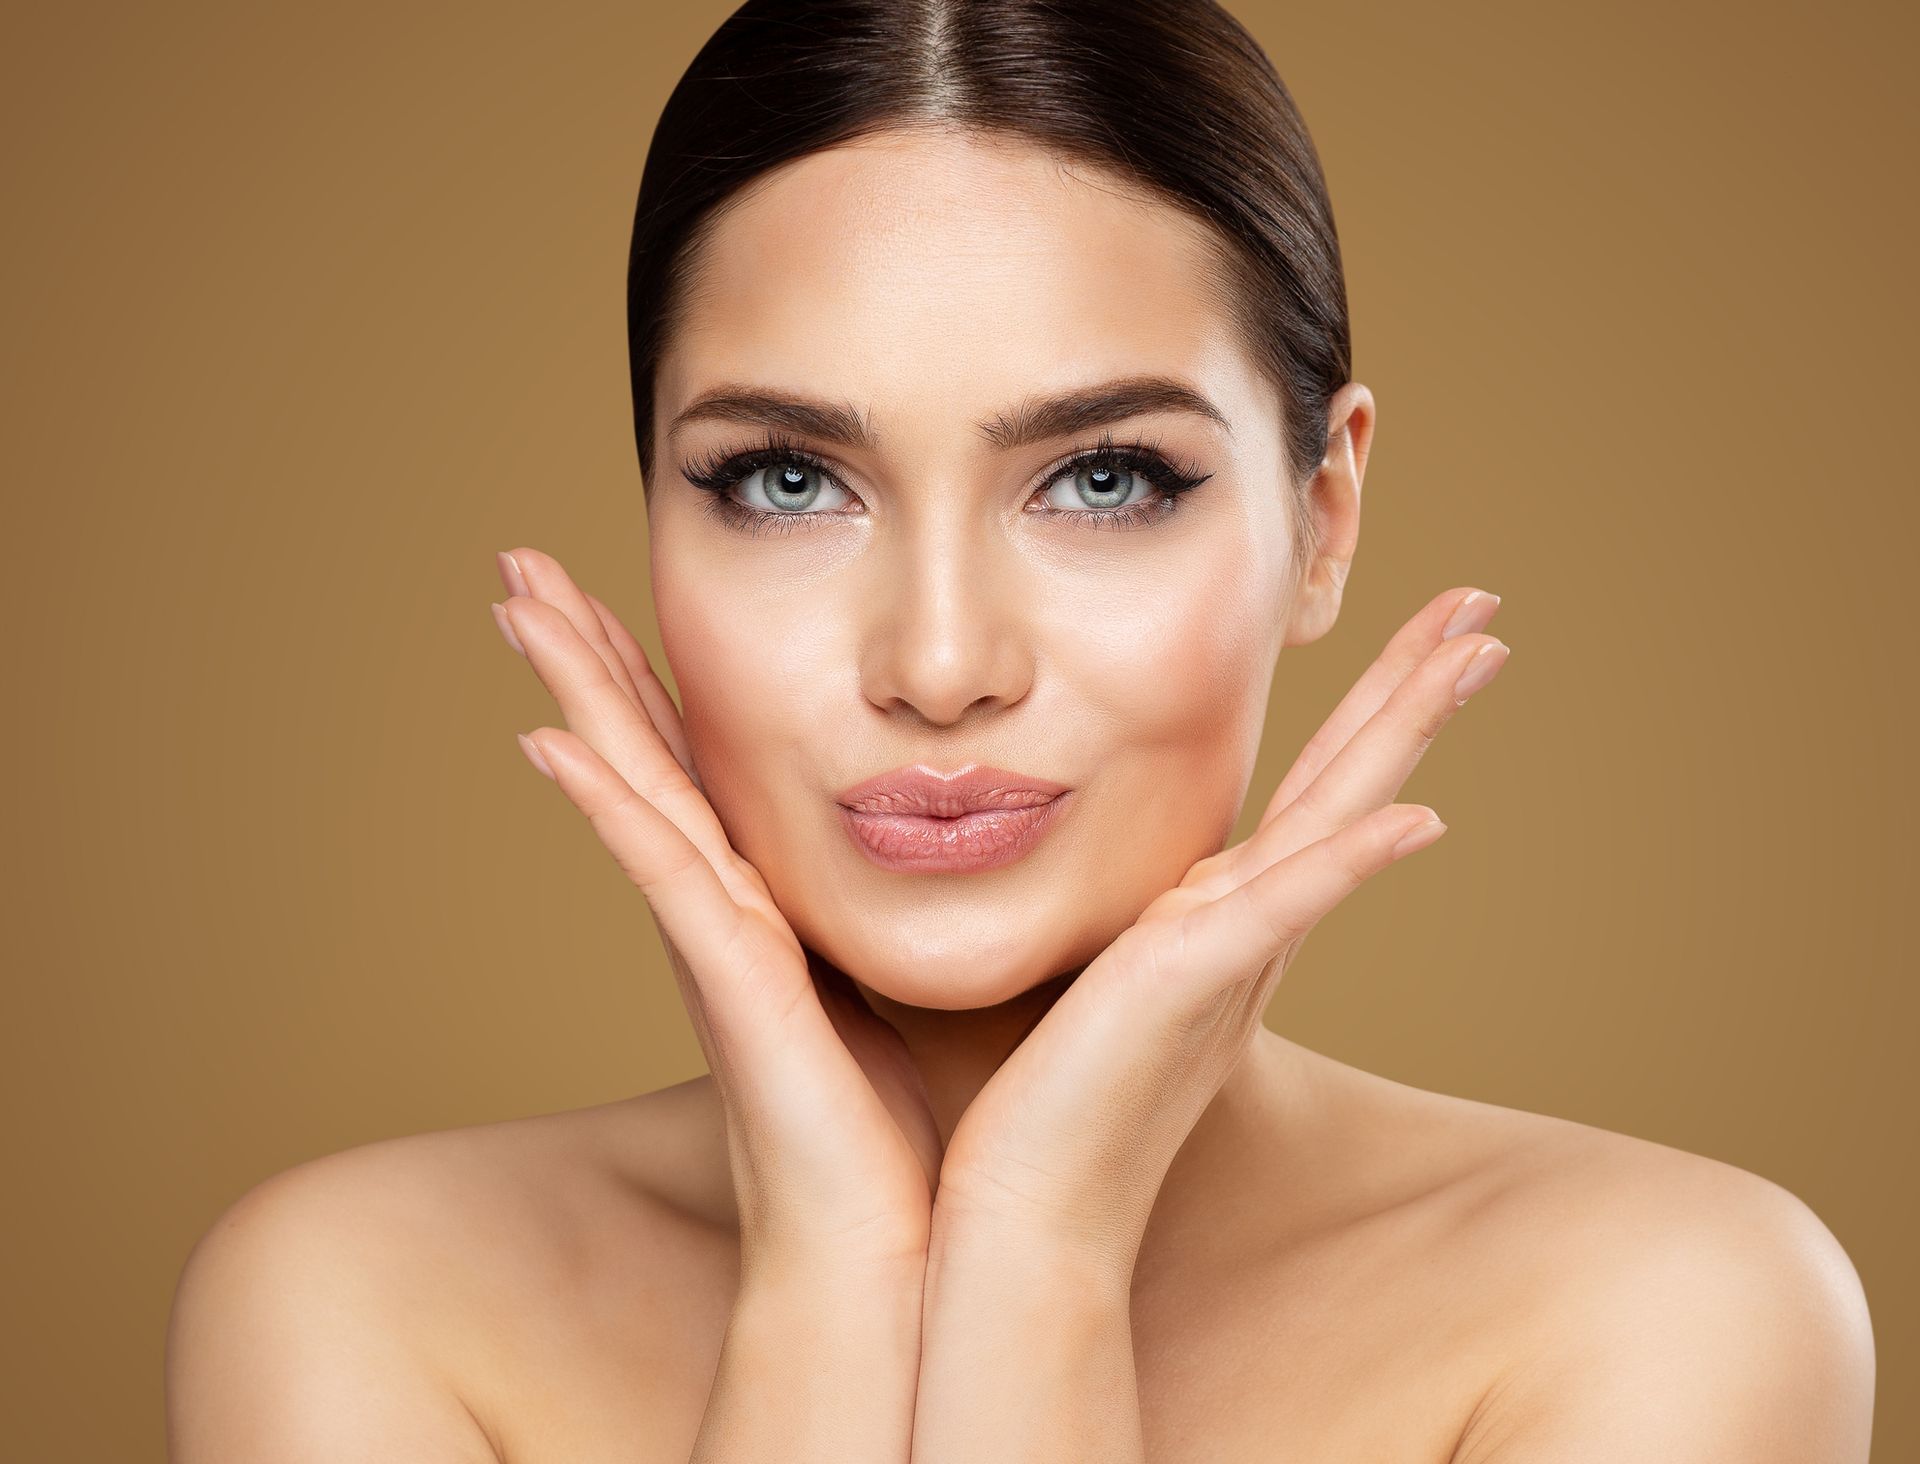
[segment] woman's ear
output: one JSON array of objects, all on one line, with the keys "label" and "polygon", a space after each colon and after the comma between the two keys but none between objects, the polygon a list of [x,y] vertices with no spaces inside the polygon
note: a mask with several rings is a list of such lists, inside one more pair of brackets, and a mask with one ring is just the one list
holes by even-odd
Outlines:
[{"label": "woman's ear", "polygon": [[1339,613],[1344,586],[1357,547],[1362,484],[1375,422],[1375,403],[1369,388],[1351,381],[1338,390],[1329,402],[1329,431],[1327,451],[1307,487],[1305,508],[1313,526],[1313,547],[1293,597],[1284,646],[1302,645],[1317,640],[1331,628]]}]

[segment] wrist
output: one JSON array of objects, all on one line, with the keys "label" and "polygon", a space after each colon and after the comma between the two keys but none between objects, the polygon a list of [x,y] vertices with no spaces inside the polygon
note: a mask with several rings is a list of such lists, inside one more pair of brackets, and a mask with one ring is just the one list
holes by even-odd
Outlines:
[{"label": "wrist", "polygon": [[786,1352],[830,1368],[834,1362],[858,1360],[877,1369],[896,1362],[910,1373],[917,1362],[923,1310],[924,1273],[910,1277],[821,1270],[809,1275],[764,1271],[741,1277],[731,1316],[730,1332],[746,1341],[772,1343]]},{"label": "wrist", "polygon": [[921,1347],[922,1304],[918,1282],[824,1271],[809,1276],[763,1269],[742,1278],[728,1323],[702,1429],[691,1457],[698,1464],[767,1458],[878,1460],[909,1456]]},{"label": "wrist", "polygon": [[1097,1309],[1128,1305],[1138,1241],[1128,1230],[1077,1229],[1063,1226],[1016,1225],[999,1219],[936,1217],[929,1247],[925,1279],[926,1294],[931,1298],[937,1285],[947,1293],[991,1296],[1009,1305],[1049,1307],[1064,1305]]},{"label": "wrist", "polygon": [[739,1252],[741,1285],[772,1291],[845,1291],[857,1293],[919,1293],[927,1264],[929,1216],[913,1231],[868,1226],[858,1233],[843,1231],[828,1234],[799,1231],[791,1227],[770,1231],[757,1227],[742,1227]]},{"label": "wrist", "polygon": [[926,1272],[926,1253],[883,1258],[849,1256],[843,1252],[808,1252],[791,1249],[742,1249],[737,1296],[772,1308],[825,1305],[867,1308],[917,1306],[923,1294]]}]

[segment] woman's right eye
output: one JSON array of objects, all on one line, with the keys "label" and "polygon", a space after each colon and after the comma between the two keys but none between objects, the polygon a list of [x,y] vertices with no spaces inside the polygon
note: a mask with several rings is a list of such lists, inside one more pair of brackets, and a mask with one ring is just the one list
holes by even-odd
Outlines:
[{"label": "woman's right eye", "polygon": [[795,461],[784,460],[753,468],[737,481],[744,506],[765,512],[787,515],[817,510],[831,511],[845,506],[852,498],[820,468]]},{"label": "woman's right eye", "polygon": [[682,465],[682,475],[701,492],[704,506],[729,525],[756,532],[810,527],[829,518],[842,516],[848,503],[858,512],[858,501],[838,483],[830,466],[799,445],[768,441],[739,451],[714,453]]}]

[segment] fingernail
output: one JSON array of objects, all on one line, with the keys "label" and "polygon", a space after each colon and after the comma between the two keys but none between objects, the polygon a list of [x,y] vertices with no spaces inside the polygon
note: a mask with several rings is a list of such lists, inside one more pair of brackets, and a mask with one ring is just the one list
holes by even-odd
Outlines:
[{"label": "fingernail", "polygon": [[1501,597],[1477,589],[1462,601],[1445,627],[1442,640],[1450,639],[1460,634],[1483,629],[1499,606]]},{"label": "fingernail", "polygon": [[511,594],[524,596],[530,594],[527,582],[520,568],[512,555],[503,551],[497,551],[497,565],[501,579]]},{"label": "fingernail", "polygon": [[1439,838],[1447,830],[1447,825],[1435,816],[1403,834],[1392,849],[1393,856],[1397,858],[1425,847]]},{"label": "fingernail", "polygon": [[1507,661],[1511,648],[1496,639],[1484,645],[1470,658],[1455,684],[1454,693],[1457,705],[1464,705],[1465,700],[1488,683]]},{"label": "fingernail", "polygon": [[503,604],[496,602],[490,605],[497,625],[506,641],[512,649],[524,656],[527,652],[516,634]]},{"label": "fingernail", "polygon": [[524,753],[535,769],[550,779],[556,778],[553,771],[535,743],[525,734],[517,733],[516,737]]}]

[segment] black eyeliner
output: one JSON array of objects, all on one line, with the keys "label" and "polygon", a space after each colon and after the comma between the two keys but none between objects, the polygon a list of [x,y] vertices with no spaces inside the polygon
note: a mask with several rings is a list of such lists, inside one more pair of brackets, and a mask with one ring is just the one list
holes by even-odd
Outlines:
[{"label": "black eyeliner", "polygon": [[[1194,465],[1172,462],[1156,443],[1115,442],[1109,430],[1090,446],[1078,449],[1042,475],[1034,493],[1049,487],[1063,475],[1086,467],[1118,468],[1141,477],[1160,495],[1156,501],[1107,510],[1027,509],[1047,517],[1091,521],[1090,527],[1108,529],[1144,526],[1170,515],[1181,496],[1212,478]],[[730,526],[750,532],[790,532],[799,525],[773,526],[768,520],[813,520],[839,516],[831,513],[769,511],[742,504],[730,495],[743,479],[755,471],[778,465],[799,465],[838,484],[831,466],[793,437],[770,429],[762,441],[741,449],[713,451],[682,465],[682,475],[706,497],[703,507]]]}]

